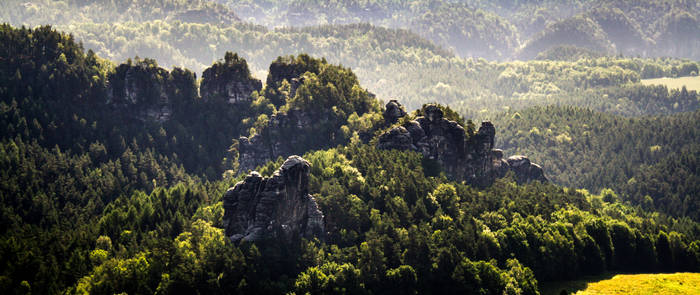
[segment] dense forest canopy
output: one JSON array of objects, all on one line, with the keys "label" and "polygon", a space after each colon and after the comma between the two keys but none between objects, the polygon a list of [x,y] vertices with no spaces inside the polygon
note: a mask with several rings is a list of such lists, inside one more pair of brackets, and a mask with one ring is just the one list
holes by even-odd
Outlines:
[{"label": "dense forest canopy", "polygon": [[524,153],[532,156],[533,160],[547,167],[553,181],[563,185],[584,188],[597,192],[605,188],[612,188],[624,198],[646,208],[654,208],[675,216],[686,216],[700,221],[699,210],[700,201],[696,196],[698,189],[698,155],[699,149],[698,110],[671,116],[628,118],[576,108],[551,106],[533,108],[518,112],[504,113],[494,120],[499,127],[499,146],[511,154]]},{"label": "dense forest canopy", "polygon": [[[257,294],[443,294],[447,293],[538,294],[542,284],[611,272],[700,272],[700,186],[699,145],[700,95],[693,89],[641,84],[643,78],[697,78],[700,68],[700,3],[684,0],[594,1],[456,1],[196,0],[5,1],[0,16],[0,118],[0,294],[226,293]],[[325,233],[317,237],[235,242],[225,233],[226,190],[248,178],[279,176],[286,155],[300,155],[311,165],[302,181],[324,216]],[[433,121],[429,109],[437,109],[466,142],[480,136],[475,123],[490,119],[495,129],[495,150],[488,153],[529,155],[549,181],[521,182],[511,171],[488,186],[473,186],[446,173],[446,169],[419,151],[377,148],[379,137],[416,119]],[[388,121],[391,111],[403,114]]]}]

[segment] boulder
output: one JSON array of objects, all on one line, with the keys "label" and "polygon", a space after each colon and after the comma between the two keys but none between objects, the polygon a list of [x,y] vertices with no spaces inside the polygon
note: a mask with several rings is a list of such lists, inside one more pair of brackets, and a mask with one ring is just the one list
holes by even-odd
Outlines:
[{"label": "boulder", "polygon": [[509,166],[511,171],[515,172],[516,180],[519,182],[525,182],[533,180],[543,181],[547,181],[547,180],[541,167],[537,164],[532,163],[527,157],[520,155],[516,155],[510,157],[506,160]]}]

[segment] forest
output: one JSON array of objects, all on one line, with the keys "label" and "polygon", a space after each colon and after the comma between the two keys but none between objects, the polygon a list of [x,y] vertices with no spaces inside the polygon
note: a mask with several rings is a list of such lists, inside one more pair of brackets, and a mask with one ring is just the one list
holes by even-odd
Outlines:
[{"label": "forest", "polygon": [[[641,79],[699,75],[696,29],[700,8],[694,1],[533,1],[238,1],[135,1],[9,1],[0,16],[0,95],[0,292],[4,294],[143,294],[148,293],[345,294],[540,294],[541,284],[609,273],[700,272],[700,167],[696,161],[700,152],[700,95],[694,90],[642,84]],[[510,173],[484,188],[453,178],[419,152],[376,148],[377,137],[401,123],[385,122],[389,99],[396,99],[411,117],[426,116],[426,105],[437,103],[446,116],[464,128],[467,138],[476,134],[474,123],[489,119],[496,128],[495,147],[510,155],[524,154],[540,165],[549,181],[521,183]],[[224,232],[224,194],[253,169],[266,177],[274,174],[288,155],[298,154],[310,163],[308,190],[324,214],[325,237],[233,242]],[[243,160],[257,138],[277,151],[250,163]],[[298,118],[301,130],[279,123]],[[564,37],[573,35],[582,43],[567,43]]]},{"label": "forest", "polygon": [[[698,3],[683,0],[663,1],[648,0],[636,5],[623,1],[520,1],[416,1],[410,5],[403,1],[222,1],[218,4],[205,1],[34,1],[26,6],[24,1],[11,0],[0,18],[15,26],[52,25],[72,35],[88,49],[107,59],[120,62],[136,56],[154,58],[165,68],[180,67],[200,73],[228,51],[236,52],[247,60],[254,75],[261,79],[266,76],[269,63],[277,57],[305,53],[352,68],[364,86],[380,97],[397,99],[409,109],[416,109],[425,103],[436,102],[452,106],[471,118],[483,119],[500,112],[505,105],[516,109],[555,103],[588,107],[596,100],[584,101],[589,95],[578,91],[605,86],[614,86],[647,78],[689,76],[698,73],[698,56],[678,50],[698,47]],[[200,11],[198,18],[181,19],[179,15]],[[569,42],[570,39],[588,40],[586,44]],[[237,16],[226,21],[221,19],[232,15]]]}]

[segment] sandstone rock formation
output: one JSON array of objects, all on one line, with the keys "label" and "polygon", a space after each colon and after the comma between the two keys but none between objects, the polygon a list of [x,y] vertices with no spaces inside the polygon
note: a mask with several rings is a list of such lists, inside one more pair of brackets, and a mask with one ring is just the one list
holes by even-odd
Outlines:
[{"label": "sandstone rock formation", "polygon": [[[486,186],[490,184],[498,177],[502,177],[509,171],[514,171],[517,182],[525,182],[534,180],[547,181],[540,166],[532,163],[525,156],[514,156],[504,160],[502,150],[494,150],[495,128],[490,122],[483,122],[477,133],[468,137],[463,127],[456,122],[444,118],[443,110],[434,105],[427,105],[423,110],[424,115],[402,125],[394,127],[379,136],[377,147],[383,149],[413,150],[422,153],[427,159],[436,161],[451,178],[462,180],[477,186]],[[397,122],[396,114],[401,112],[391,111],[401,109],[397,102],[391,101],[386,105],[385,119],[388,123]]]},{"label": "sandstone rock formation", "polygon": [[203,72],[203,77],[200,89],[201,97],[206,101],[225,101],[232,104],[251,101],[251,92],[262,90],[262,85],[261,81],[252,77],[245,59],[239,57],[238,55],[227,52],[223,62],[219,61]]},{"label": "sandstone rock formation", "polygon": [[142,121],[151,120],[159,122],[167,121],[172,116],[172,103],[170,95],[167,91],[171,86],[164,83],[160,77],[167,77],[171,74],[163,68],[149,66],[152,61],[148,60],[141,61],[137,60],[135,64],[121,64],[110,77],[107,92],[107,103],[115,108],[128,109],[127,113],[133,115],[134,118]]},{"label": "sandstone rock formation", "polygon": [[400,118],[405,116],[406,114],[405,110],[403,108],[397,100],[390,100],[387,104],[383,115],[386,121],[392,124],[397,122]]},{"label": "sandstone rock formation", "polygon": [[328,119],[325,114],[312,114],[296,109],[292,109],[284,113],[279,113],[273,114],[261,134],[257,134],[251,137],[240,137],[238,150],[239,154],[239,172],[245,172],[253,169],[257,166],[281,156],[282,157],[305,152],[312,147],[304,139],[304,134],[308,132],[311,128],[312,123],[322,125],[327,123]]},{"label": "sandstone rock formation", "polygon": [[537,164],[531,163],[527,157],[520,155],[515,155],[517,156],[512,156],[506,159],[506,161],[511,170],[515,171],[516,178],[519,182],[523,182],[533,180],[546,181],[542,168]]},{"label": "sandstone rock formation", "polygon": [[314,237],[323,238],[324,232],[324,217],[315,200],[308,192],[308,181],[310,165],[307,161],[298,156],[290,156],[278,170],[269,178],[262,177],[259,173],[253,171],[247,177],[225,193],[224,200],[224,214],[223,221],[226,235],[233,241],[253,241],[270,238],[277,238],[292,239],[296,237]]}]

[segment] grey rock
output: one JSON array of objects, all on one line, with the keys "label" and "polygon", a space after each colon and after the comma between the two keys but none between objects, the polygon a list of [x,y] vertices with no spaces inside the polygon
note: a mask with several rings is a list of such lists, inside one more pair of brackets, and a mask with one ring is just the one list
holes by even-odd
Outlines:
[{"label": "grey rock", "polygon": [[417,150],[416,146],[413,144],[413,140],[411,134],[407,129],[402,126],[398,126],[393,128],[387,132],[381,135],[378,140],[378,147],[381,149],[389,149],[412,150]]},{"label": "grey rock", "polygon": [[241,79],[221,80],[207,80],[205,84],[204,81],[200,89],[201,95],[204,101],[222,100],[227,102],[230,104],[234,104],[252,101],[251,93],[255,91],[260,91],[262,88],[262,84],[258,79],[239,78]]},{"label": "grey rock", "polygon": [[425,136],[425,132],[417,121],[411,121],[404,125],[404,126],[411,135],[413,143],[416,144]]},{"label": "grey rock", "polygon": [[499,161],[503,158],[504,152],[503,154],[503,150],[499,149],[493,149],[491,150],[492,156],[495,160],[499,160]]},{"label": "grey rock", "polygon": [[239,171],[249,171],[272,158],[271,152],[268,144],[266,144],[262,136],[257,134],[249,138],[247,137],[240,137],[238,141],[239,145],[238,151],[239,153]]},{"label": "grey rock", "polygon": [[479,129],[477,133],[477,135],[483,138],[482,142],[489,145],[487,145],[483,146],[484,149],[488,149],[489,150],[493,148],[495,139],[495,135],[496,131],[494,126],[491,122],[487,121],[484,121]]},{"label": "grey rock", "polygon": [[506,160],[510,167],[510,170],[514,171],[516,178],[518,182],[525,182],[533,180],[543,181],[547,181],[543,171],[540,165],[532,163],[527,157],[520,155],[515,155],[517,156],[512,156],[507,159]]},{"label": "grey rock", "polygon": [[385,112],[384,110],[383,116],[386,122],[390,124],[396,123],[400,118],[406,116],[406,113],[404,109],[401,105],[397,100],[391,100],[386,104],[385,108]]},{"label": "grey rock", "polygon": [[126,110],[125,113],[140,121],[155,121],[161,123],[169,120],[172,114],[172,102],[166,89],[174,87],[169,82],[158,79],[157,76],[164,76],[166,77],[170,75],[165,69],[159,68],[151,68],[141,63],[137,62],[136,64],[123,65],[119,66],[127,69],[120,75],[117,73],[110,77],[109,86],[107,90],[107,104],[118,109]]},{"label": "grey rock", "polygon": [[444,114],[443,113],[436,105],[427,105],[424,109],[425,116],[429,121],[433,122],[442,119]]},{"label": "grey rock", "polygon": [[323,239],[324,231],[324,217],[315,200],[308,192],[308,183],[310,167],[309,162],[298,156],[290,156],[278,170],[269,178],[262,177],[259,173],[253,171],[243,180],[227,191],[224,196],[224,212],[223,223],[226,235],[234,242],[243,241],[256,241],[264,239],[281,238],[288,240],[300,237],[310,238],[315,237]]},{"label": "grey rock", "polygon": [[516,168],[526,167],[530,165],[531,164],[530,159],[526,157],[521,155],[515,155],[510,157],[509,158],[508,156],[507,161],[511,167]]},{"label": "grey rock", "polygon": [[[531,163],[526,157],[517,156],[504,159],[503,150],[493,149],[496,131],[494,125],[487,121],[483,122],[477,133],[471,137],[467,137],[464,128],[456,122],[445,119],[443,112],[440,108],[434,105],[426,105],[423,110],[424,117],[419,117],[414,120],[392,128],[379,136],[377,147],[383,149],[416,150],[428,159],[436,161],[450,178],[463,181],[478,186],[489,186],[496,178],[505,176],[508,171],[514,171],[517,182],[526,182],[534,180],[547,181],[541,167]],[[385,120],[389,117],[385,114]]]},{"label": "grey rock", "polygon": [[290,136],[290,134],[299,134],[304,132],[308,132],[312,128],[312,124],[324,124],[328,119],[325,114],[317,114],[313,117],[309,113],[296,109],[292,109],[284,113],[277,113],[271,116],[269,122],[261,132],[263,134],[256,134],[250,138],[244,137],[239,138],[239,173],[245,173],[266,162],[277,158],[305,152],[304,148],[306,144],[299,136]]},{"label": "grey rock", "polygon": [[252,92],[262,90],[262,82],[252,77],[248,67],[247,62],[236,54],[232,54],[227,52],[223,60],[215,63],[210,67],[203,71],[200,91],[202,99],[207,102],[226,102],[230,104],[249,103],[252,99]]}]

